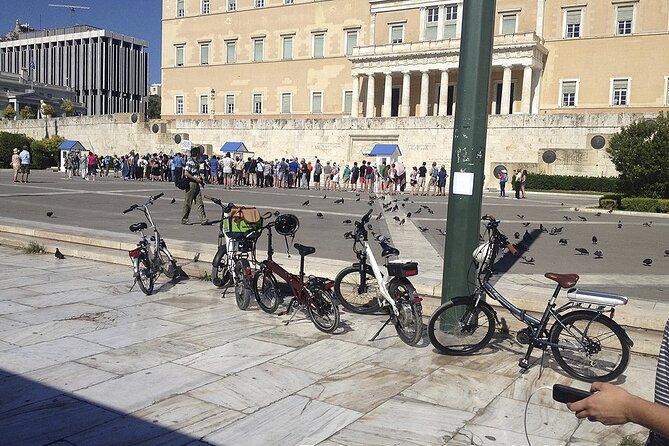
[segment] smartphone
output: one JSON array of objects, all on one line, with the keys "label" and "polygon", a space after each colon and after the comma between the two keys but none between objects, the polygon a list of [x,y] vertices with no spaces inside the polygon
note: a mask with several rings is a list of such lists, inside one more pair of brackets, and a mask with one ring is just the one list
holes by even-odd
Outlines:
[{"label": "smartphone", "polygon": [[563,385],[559,384],[553,384],[553,391],[552,395],[554,400],[563,403],[572,403],[581,400],[590,396],[593,394],[592,392],[583,390],[576,388]]}]

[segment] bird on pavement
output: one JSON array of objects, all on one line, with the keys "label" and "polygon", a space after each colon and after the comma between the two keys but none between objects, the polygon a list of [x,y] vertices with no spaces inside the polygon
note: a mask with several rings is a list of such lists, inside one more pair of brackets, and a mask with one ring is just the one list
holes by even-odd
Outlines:
[{"label": "bird on pavement", "polygon": [[408,212],[406,216],[408,218],[410,218],[412,214],[411,212]]},{"label": "bird on pavement", "polygon": [[601,216],[603,214],[600,212],[596,212],[594,215],[597,217]]},{"label": "bird on pavement", "polygon": [[523,256],[522,259],[523,259],[523,263],[527,264],[534,265],[535,260],[533,257],[529,257]]},{"label": "bird on pavement", "polygon": [[405,220],[406,219],[402,218],[399,223],[399,225],[401,225],[405,224]]},{"label": "bird on pavement", "polygon": [[528,227],[530,224],[530,222],[523,222],[522,225],[524,227]]},{"label": "bird on pavement", "polygon": [[650,266],[652,264],[653,260],[649,258],[647,258],[642,261],[642,263],[646,266]]},{"label": "bird on pavement", "polygon": [[418,214],[422,212],[422,208],[420,208],[415,211],[413,212],[416,214]]},{"label": "bird on pavement", "polygon": [[568,244],[568,240],[563,238],[561,238],[558,243],[562,246],[567,246]]},{"label": "bird on pavement", "polygon": [[344,219],[342,223],[346,225],[349,225],[353,222],[349,219]]},{"label": "bird on pavement", "polygon": [[325,195],[324,194],[323,199],[326,199],[327,197],[327,195]]},{"label": "bird on pavement", "polygon": [[593,235],[592,238],[592,244],[596,245],[598,241],[597,237]]},{"label": "bird on pavement", "polygon": [[336,199],[334,200],[334,204],[343,204],[344,202],[344,198],[339,198],[341,199]]},{"label": "bird on pavement", "polygon": [[53,217],[54,213],[52,211],[48,211],[46,214],[46,216],[50,218]]},{"label": "bird on pavement", "polygon": [[524,215],[517,214],[517,216],[519,219],[523,219],[524,217]]},{"label": "bird on pavement", "polygon": [[520,234],[519,232],[515,232],[514,234],[514,238],[516,239],[520,239]]},{"label": "bird on pavement", "polygon": [[442,230],[444,229],[438,228],[437,227],[437,231],[440,235],[444,236],[447,234]]},{"label": "bird on pavement", "polygon": [[170,202],[170,204],[174,204],[176,200],[175,199],[174,197],[173,197]]},{"label": "bird on pavement", "polygon": [[651,227],[652,223],[652,221],[647,221],[649,222],[644,222],[642,225],[646,227]]},{"label": "bird on pavement", "polygon": [[582,221],[587,221],[587,218],[583,216],[578,215],[578,218]]},{"label": "bird on pavement", "polygon": [[548,232],[548,230],[542,225],[544,224],[540,224],[539,228],[541,232]]},{"label": "bird on pavement", "polygon": [[583,248],[575,248],[576,251],[579,252],[580,255],[589,255],[589,251],[587,249]]},{"label": "bird on pavement", "polygon": [[324,216],[321,212],[317,212],[316,216],[318,216],[316,217],[320,219],[324,218]]},{"label": "bird on pavement", "polygon": [[56,258],[60,260],[65,259],[65,256],[60,252],[58,248],[57,247],[54,254]]},{"label": "bird on pavement", "polygon": [[572,220],[571,217],[567,216],[563,216],[563,219],[567,221],[571,221]]},{"label": "bird on pavement", "polygon": [[601,259],[603,258],[603,254],[601,250],[596,250],[593,254],[595,259]]},{"label": "bird on pavement", "polygon": [[353,235],[352,231],[347,231],[349,232],[344,233],[344,238],[349,239],[347,238],[352,238],[353,236]]},{"label": "bird on pavement", "polygon": [[393,212],[394,212],[398,211],[399,207],[397,205],[393,205],[395,206],[390,210]]},{"label": "bird on pavement", "polygon": [[371,231],[373,227],[371,224],[368,224],[367,227],[367,229]]},{"label": "bird on pavement", "polygon": [[617,225],[618,229],[622,228],[622,224],[621,220],[619,220]]},{"label": "bird on pavement", "polygon": [[310,202],[311,201],[307,200],[301,204],[303,205],[301,206],[308,206]]},{"label": "bird on pavement", "polygon": [[405,202],[409,201],[409,197],[407,197],[402,200]]},{"label": "bird on pavement", "polygon": [[194,264],[195,263],[199,261],[200,253],[198,253],[200,252],[196,253],[193,259]]},{"label": "bird on pavement", "polygon": [[669,249],[665,249],[667,250],[664,250],[664,257],[669,257]]},{"label": "bird on pavement", "polygon": [[421,232],[425,232],[429,230],[428,228],[420,226],[418,226],[418,228]]},{"label": "bird on pavement", "polygon": [[611,214],[613,212],[613,208],[612,208],[608,210],[607,213]]},{"label": "bird on pavement", "polygon": [[429,207],[427,210],[429,214],[434,214],[434,213]]},{"label": "bird on pavement", "polygon": [[359,197],[357,197],[354,201],[358,202],[359,201],[362,199]]},{"label": "bird on pavement", "polygon": [[382,214],[380,213],[379,213],[376,218],[376,220],[380,220],[382,218]]},{"label": "bird on pavement", "polygon": [[368,203],[369,206],[373,206],[374,204],[374,200],[369,200]]}]

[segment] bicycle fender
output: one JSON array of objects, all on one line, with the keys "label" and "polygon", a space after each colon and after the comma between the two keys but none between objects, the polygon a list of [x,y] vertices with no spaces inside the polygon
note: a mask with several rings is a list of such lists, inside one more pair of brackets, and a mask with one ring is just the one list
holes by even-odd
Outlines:
[{"label": "bicycle fender", "polygon": [[226,246],[221,244],[218,248],[217,252],[212,261],[212,266],[219,266],[222,258],[223,256],[226,252]]},{"label": "bicycle fender", "polygon": [[[582,314],[586,316],[594,317],[596,314],[598,319],[607,319],[614,324],[620,327],[623,333],[624,337],[624,341],[627,342],[630,347],[634,347],[634,343],[624,329],[612,319],[607,316],[603,313],[599,313],[594,311],[582,310],[577,310],[560,315],[560,319],[565,316],[569,315],[578,314]],[[551,329],[551,335],[553,331],[556,328],[557,324],[553,324],[553,326]]]}]

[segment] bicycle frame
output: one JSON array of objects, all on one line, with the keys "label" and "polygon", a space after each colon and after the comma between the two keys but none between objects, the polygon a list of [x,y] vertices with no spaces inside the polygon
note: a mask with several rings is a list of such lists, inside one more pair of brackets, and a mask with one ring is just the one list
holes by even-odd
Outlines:
[{"label": "bicycle frame", "polygon": [[366,274],[364,266],[368,264],[371,268],[377,281],[380,285],[379,290],[383,300],[377,296],[380,306],[390,305],[395,315],[399,317],[399,311],[388,291],[389,284],[392,279],[390,275],[382,273],[371,248],[365,236],[363,241],[356,241],[356,243],[361,243],[364,250],[360,254],[356,251],[358,255],[362,277]]},{"label": "bicycle frame", "polygon": [[273,255],[274,251],[272,241],[272,229],[271,224],[266,227],[268,230],[268,241],[267,260],[261,262],[263,266],[263,272],[270,271],[280,277],[283,281],[287,283],[296,299],[300,304],[305,302],[304,292],[305,290],[304,275],[304,257],[301,255],[300,264],[300,271],[298,275],[289,272],[284,268],[273,260]]}]

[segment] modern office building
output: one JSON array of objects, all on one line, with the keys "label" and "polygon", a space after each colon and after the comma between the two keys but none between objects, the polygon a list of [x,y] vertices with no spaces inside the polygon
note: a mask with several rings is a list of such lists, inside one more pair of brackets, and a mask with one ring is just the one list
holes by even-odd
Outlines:
[{"label": "modern office building", "polygon": [[[373,117],[452,115],[455,109],[464,0],[163,0],[162,93],[162,118],[193,117]],[[497,0],[489,105],[491,114],[581,113],[662,110],[669,104],[669,57],[665,57],[669,42],[669,13],[666,0],[619,0],[588,2],[569,0]]]},{"label": "modern office building", "polygon": [[76,93],[77,101],[86,105],[87,115],[99,114],[143,112],[144,99],[148,92],[148,45],[146,41],[90,26],[79,25],[67,28],[33,30],[17,21],[16,29],[0,41],[0,72],[16,73],[29,82],[70,88]]},{"label": "modern office building", "polygon": [[20,110],[27,106],[30,107],[34,114],[38,117],[42,104],[48,104],[52,106],[56,116],[60,116],[64,113],[60,108],[64,101],[71,101],[74,107],[73,114],[86,114],[85,107],[77,101],[76,93],[70,88],[51,85],[47,85],[32,83],[23,78],[19,75],[11,73],[0,72],[0,111],[4,110],[6,106],[11,106],[16,112],[16,119],[21,119]]}]

